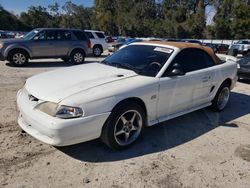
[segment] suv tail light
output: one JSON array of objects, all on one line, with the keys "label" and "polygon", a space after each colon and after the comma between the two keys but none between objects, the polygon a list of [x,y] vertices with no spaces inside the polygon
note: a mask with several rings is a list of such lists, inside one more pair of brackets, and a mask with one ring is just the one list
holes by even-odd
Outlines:
[{"label": "suv tail light", "polygon": [[91,49],[91,42],[89,38],[87,44],[89,49],[90,47]]}]

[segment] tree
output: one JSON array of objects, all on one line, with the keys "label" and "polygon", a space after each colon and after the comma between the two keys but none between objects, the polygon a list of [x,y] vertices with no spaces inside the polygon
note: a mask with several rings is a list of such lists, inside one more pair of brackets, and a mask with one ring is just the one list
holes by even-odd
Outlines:
[{"label": "tree", "polygon": [[36,6],[31,6],[30,8],[29,6],[28,12],[22,12],[20,16],[20,20],[25,24],[28,25],[33,28],[44,27],[52,27],[53,25],[53,16],[48,13],[46,8],[41,6],[34,7]]},{"label": "tree", "polygon": [[214,23],[215,23],[214,27],[215,33],[215,38],[224,39],[231,39],[232,37],[232,32],[231,28],[233,11],[234,0],[225,0],[223,1],[218,1],[217,10],[217,12],[214,18]]},{"label": "tree", "polygon": [[95,0],[95,18],[94,18],[96,22],[94,25],[95,28],[98,29],[105,31],[106,31],[107,34],[113,35],[117,35],[118,33],[118,28],[116,24],[116,14],[117,16],[116,10],[117,4],[117,0]]},{"label": "tree", "polygon": [[250,38],[250,1],[235,0],[235,5],[233,11],[232,25],[231,26],[233,36],[238,39],[245,38]]},{"label": "tree", "polygon": [[30,28],[19,20],[18,19],[14,14],[12,14],[4,9],[0,4],[0,29],[3,30],[29,30]]},{"label": "tree", "polygon": [[69,1],[65,3],[62,8],[64,12],[64,14],[61,14],[60,24],[59,25],[60,27],[69,28],[75,28],[82,29],[91,28],[91,18],[93,13],[93,9],[91,8],[86,8],[81,5],[78,6],[70,1]]}]

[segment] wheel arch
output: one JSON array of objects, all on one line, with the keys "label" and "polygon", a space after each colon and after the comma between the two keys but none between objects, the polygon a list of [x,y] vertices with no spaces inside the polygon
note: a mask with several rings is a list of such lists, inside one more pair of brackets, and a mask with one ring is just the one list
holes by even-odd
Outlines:
[{"label": "wheel arch", "polygon": [[100,47],[100,48],[103,54],[103,48],[101,44],[96,44],[93,46],[93,50],[95,47]]},{"label": "wheel arch", "polygon": [[116,104],[111,111],[112,112],[114,111],[120,106],[127,103],[135,103],[139,105],[144,110],[146,117],[146,119],[148,114],[147,109],[145,103],[141,98],[137,97],[131,97],[123,99]]},{"label": "wheel arch", "polygon": [[86,57],[86,54],[85,49],[84,49],[80,47],[75,47],[73,48],[69,51],[68,57],[69,56],[73,53],[71,52],[73,52],[78,50],[83,52],[85,55]]},{"label": "wheel arch", "polygon": [[11,53],[17,51],[23,51],[25,53],[27,53],[25,54],[29,57],[27,58],[31,58],[31,54],[28,49],[21,47],[13,47],[15,48],[8,49],[8,51],[6,53],[7,60],[9,60]]},{"label": "wheel arch", "polygon": [[224,84],[228,84],[231,89],[232,85],[233,82],[231,78],[228,78],[226,79],[222,82],[220,86]]}]

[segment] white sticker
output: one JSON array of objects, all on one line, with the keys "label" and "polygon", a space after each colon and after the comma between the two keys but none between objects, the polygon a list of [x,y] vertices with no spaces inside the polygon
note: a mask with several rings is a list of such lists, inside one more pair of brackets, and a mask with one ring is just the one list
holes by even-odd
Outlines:
[{"label": "white sticker", "polygon": [[156,51],[167,53],[172,53],[173,50],[168,48],[161,47],[157,47],[153,50]]}]

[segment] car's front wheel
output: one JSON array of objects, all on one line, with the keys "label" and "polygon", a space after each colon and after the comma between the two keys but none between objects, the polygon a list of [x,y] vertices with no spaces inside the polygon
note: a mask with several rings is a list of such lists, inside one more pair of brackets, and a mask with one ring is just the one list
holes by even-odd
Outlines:
[{"label": "car's front wheel", "polygon": [[227,83],[223,83],[218,90],[218,91],[215,97],[212,102],[211,109],[212,107],[212,110],[216,111],[220,111],[224,110],[224,109],[226,106],[229,100],[230,96],[230,85]]},{"label": "car's front wheel", "polygon": [[144,111],[141,107],[140,105],[132,103],[125,103],[121,105],[120,105],[116,108],[115,108],[106,122],[103,129],[101,137],[105,144],[106,143],[110,148],[117,149],[123,149],[133,144],[138,139],[141,134],[143,127],[145,124],[145,116],[146,116]]},{"label": "car's front wheel", "polygon": [[27,53],[21,50],[17,50],[10,52],[10,54],[8,58],[10,62],[13,66],[19,67],[24,66],[28,63],[28,57]]},{"label": "car's front wheel", "polygon": [[80,64],[84,63],[85,58],[85,54],[83,50],[75,50],[71,53],[70,58],[70,59],[73,64]]}]

